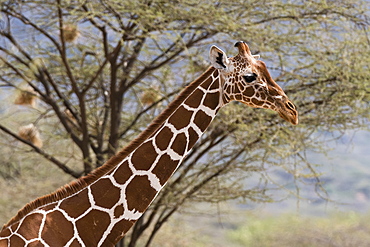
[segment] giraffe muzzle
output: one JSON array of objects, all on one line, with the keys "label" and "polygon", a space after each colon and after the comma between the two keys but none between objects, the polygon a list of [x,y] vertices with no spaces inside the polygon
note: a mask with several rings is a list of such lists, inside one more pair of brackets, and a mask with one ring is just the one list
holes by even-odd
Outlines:
[{"label": "giraffe muzzle", "polygon": [[280,117],[294,125],[297,125],[299,121],[298,118],[298,112],[294,104],[289,101],[288,101],[280,108],[281,109],[277,111],[280,116]]}]

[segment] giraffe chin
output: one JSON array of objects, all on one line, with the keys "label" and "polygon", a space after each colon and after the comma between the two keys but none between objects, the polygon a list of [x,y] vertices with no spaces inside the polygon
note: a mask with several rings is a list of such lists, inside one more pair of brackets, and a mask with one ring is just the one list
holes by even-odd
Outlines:
[{"label": "giraffe chin", "polygon": [[299,121],[298,120],[298,116],[295,116],[286,112],[280,111],[278,113],[281,118],[282,118],[293,125],[297,125]]}]

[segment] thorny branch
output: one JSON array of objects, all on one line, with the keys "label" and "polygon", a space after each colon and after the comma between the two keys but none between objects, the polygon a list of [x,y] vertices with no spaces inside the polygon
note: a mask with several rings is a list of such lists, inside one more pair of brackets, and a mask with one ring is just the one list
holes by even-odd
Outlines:
[{"label": "thorny branch", "polygon": [[57,159],[53,156],[48,154],[44,151],[36,146],[32,143],[20,137],[16,134],[4,126],[0,124],[0,129],[17,140],[31,147],[34,151],[38,153],[46,159],[53,163],[62,170],[66,173],[69,174],[75,178],[79,178],[83,173],[74,171],[69,168],[62,162]]}]

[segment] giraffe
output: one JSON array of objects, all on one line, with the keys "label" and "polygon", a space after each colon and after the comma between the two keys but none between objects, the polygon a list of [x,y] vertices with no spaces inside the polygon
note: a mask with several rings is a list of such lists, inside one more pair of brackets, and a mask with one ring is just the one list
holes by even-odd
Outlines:
[{"label": "giraffe", "polygon": [[101,167],[89,174],[63,187],[51,194],[39,198],[28,204],[1,229],[0,236],[0,247],[41,246],[57,247],[62,246],[113,246],[121,239],[144,212],[180,164],[183,159],[207,128],[218,112],[223,106],[232,101],[239,101],[251,107],[273,109],[285,120],[294,125],[298,124],[298,113],[295,107],[284,92],[272,78],[263,62],[258,60],[258,56],[252,55],[248,46],[245,42],[241,41],[234,44],[238,49],[238,55],[228,58],[223,50],[215,46],[211,46],[210,53],[211,66],[198,78],[188,85],[168,107],[131,143]]}]

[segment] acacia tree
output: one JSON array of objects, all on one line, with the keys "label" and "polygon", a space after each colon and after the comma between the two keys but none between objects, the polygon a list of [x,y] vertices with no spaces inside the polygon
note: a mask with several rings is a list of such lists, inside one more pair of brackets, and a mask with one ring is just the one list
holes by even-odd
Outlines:
[{"label": "acacia tree", "polygon": [[[209,1],[203,4],[196,1],[120,1],[116,0],[94,1],[13,1],[1,3],[0,79],[2,95],[12,90],[18,90],[32,99],[37,98],[37,109],[20,121],[8,117],[0,122],[4,137],[19,140],[49,162],[76,179],[99,166],[136,136],[168,103],[183,87],[207,67],[207,49],[211,43],[227,49],[237,40],[247,41],[255,53],[260,53],[278,82],[298,107],[300,114],[300,125],[296,127],[287,126],[272,112],[252,109],[236,104],[224,108],[206,133],[186,158],[180,168],[149,209],[120,244],[134,247],[140,240],[148,247],[165,222],[187,202],[216,202],[234,199],[263,202],[275,199],[269,191],[285,185],[268,186],[270,167],[279,167],[295,179],[297,186],[306,186],[312,177],[317,181],[315,169],[305,160],[304,152],[308,150],[320,151],[322,146],[314,137],[316,133],[324,131],[334,132],[364,127],[368,122],[370,44],[368,34],[369,17],[366,12],[368,2],[297,1],[290,3],[274,1]],[[42,147],[17,131],[17,122],[30,123],[41,132],[44,143]],[[243,181],[254,174],[260,174],[259,182],[247,187]],[[18,147],[13,155],[22,155],[23,149]],[[229,49],[230,56],[236,51]]]}]

